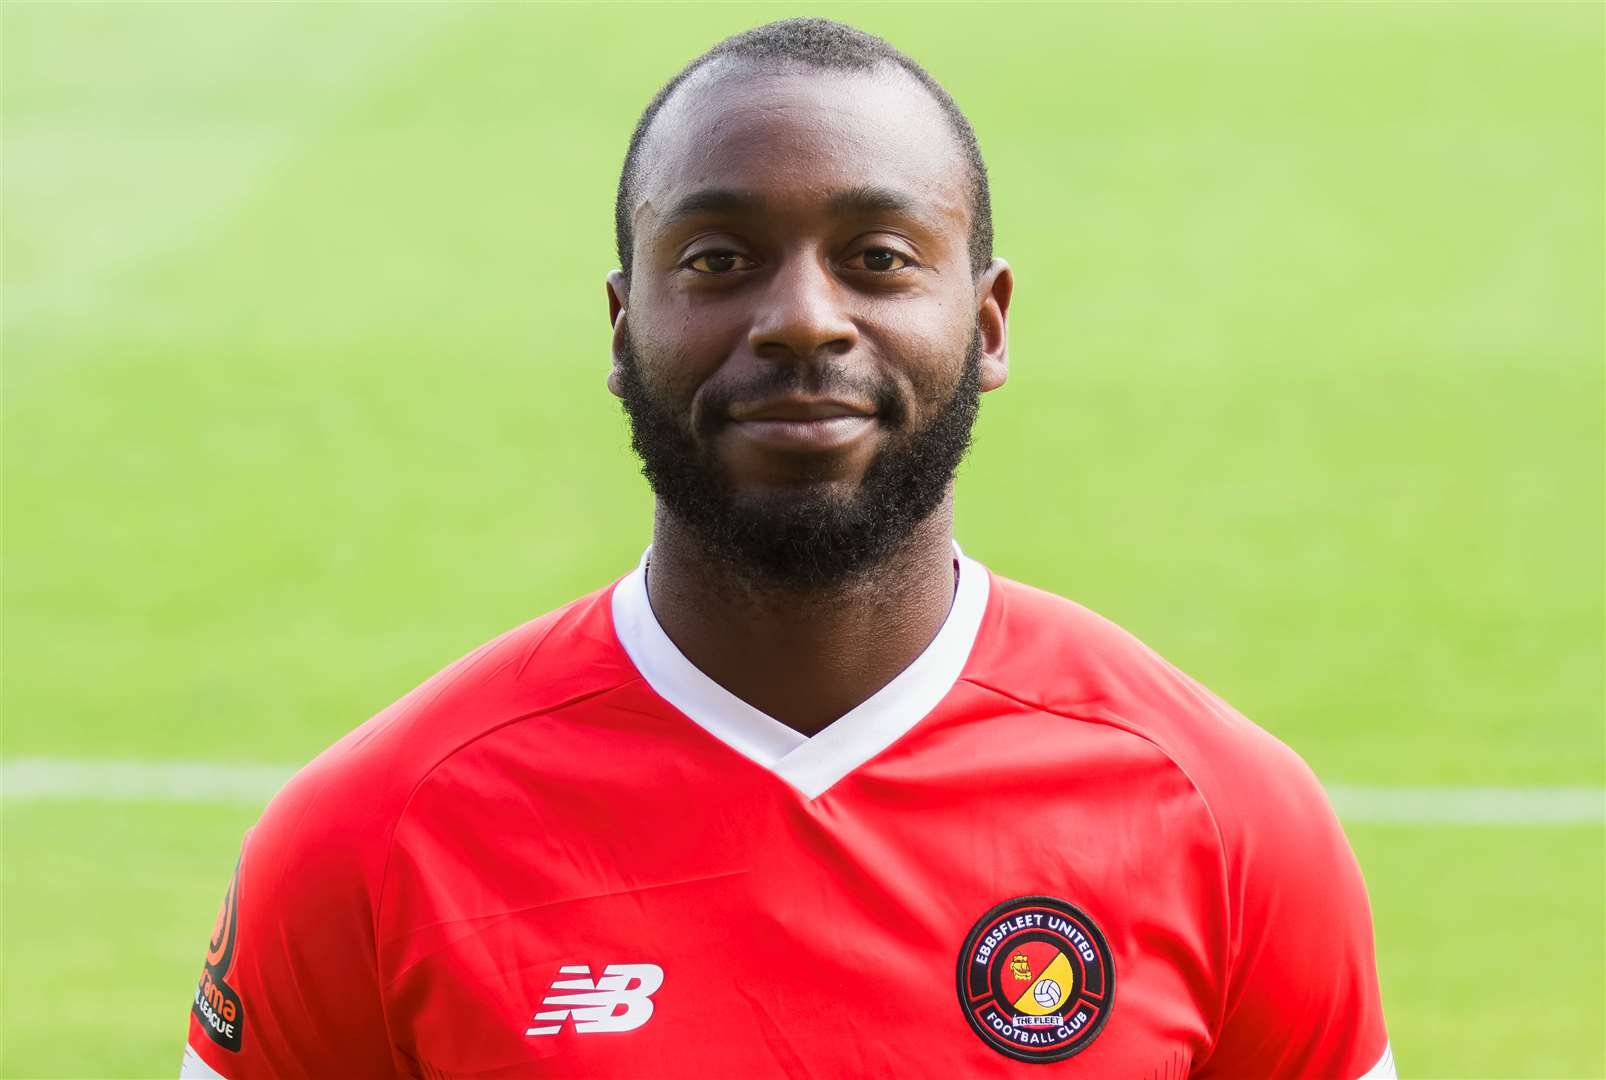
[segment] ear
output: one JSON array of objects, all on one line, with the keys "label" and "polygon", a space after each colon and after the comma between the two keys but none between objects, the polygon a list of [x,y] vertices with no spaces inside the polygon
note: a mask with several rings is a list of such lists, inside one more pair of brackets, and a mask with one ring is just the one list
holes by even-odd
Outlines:
[{"label": "ear", "polygon": [[625,327],[625,306],[629,290],[628,280],[620,269],[614,269],[607,275],[605,285],[608,298],[609,317],[612,330],[611,351],[612,361],[607,381],[608,390],[616,396],[622,396],[619,359],[624,341]]},{"label": "ear", "polygon": [[1008,347],[1007,316],[1013,290],[1013,277],[1011,268],[1003,259],[995,258],[977,282],[978,326],[981,349],[981,390],[988,391],[1003,385],[1007,378],[1008,368]]}]

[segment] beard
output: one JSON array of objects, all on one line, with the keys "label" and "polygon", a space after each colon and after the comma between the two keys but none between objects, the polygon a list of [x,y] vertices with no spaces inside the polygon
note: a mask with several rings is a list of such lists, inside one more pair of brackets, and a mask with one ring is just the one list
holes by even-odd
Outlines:
[{"label": "beard", "polygon": [[[707,385],[695,420],[683,420],[657,398],[644,381],[628,326],[619,356],[621,401],[631,427],[632,444],[659,505],[688,527],[712,559],[752,585],[798,592],[816,591],[858,580],[896,555],[913,531],[942,504],[968,447],[980,404],[980,328],[971,337],[957,384],[950,388],[915,387],[917,393],[934,393],[938,405],[922,428],[908,428],[908,411],[890,379],[853,379],[827,365],[795,364],[775,367],[761,379],[735,387]],[[737,491],[713,453],[714,436],[728,422],[726,406],[733,401],[797,393],[818,394],[840,390],[876,404],[876,421],[891,431],[855,489],[844,494],[823,481],[756,493]]]}]

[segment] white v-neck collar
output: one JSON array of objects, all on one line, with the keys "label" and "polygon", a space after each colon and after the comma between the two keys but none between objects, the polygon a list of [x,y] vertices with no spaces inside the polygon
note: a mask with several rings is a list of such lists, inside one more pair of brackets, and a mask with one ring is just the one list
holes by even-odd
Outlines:
[{"label": "white v-neck collar", "polygon": [[617,584],[612,596],[612,615],[617,636],[638,671],[655,692],[715,737],[813,799],[894,742],[930,712],[950,691],[968,659],[987,605],[989,586],[986,568],[965,556],[955,543],[958,582],[952,606],[936,637],[910,665],[871,697],[812,737],[804,736],[735,696],[692,664],[665,634],[652,611],[647,591],[645,568],[650,548],[636,569]]}]

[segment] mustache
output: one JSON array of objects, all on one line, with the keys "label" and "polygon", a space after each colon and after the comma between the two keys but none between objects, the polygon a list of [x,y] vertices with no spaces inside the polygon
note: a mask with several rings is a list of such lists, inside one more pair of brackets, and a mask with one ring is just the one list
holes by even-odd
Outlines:
[{"label": "mustache", "polygon": [[755,377],[736,382],[708,384],[701,392],[692,425],[697,434],[707,437],[729,424],[732,407],[740,403],[790,396],[833,397],[873,403],[878,421],[893,427],[901,427],[907,418],[905,403],[891,379],[851,374],[829,363],[774,366]]}]

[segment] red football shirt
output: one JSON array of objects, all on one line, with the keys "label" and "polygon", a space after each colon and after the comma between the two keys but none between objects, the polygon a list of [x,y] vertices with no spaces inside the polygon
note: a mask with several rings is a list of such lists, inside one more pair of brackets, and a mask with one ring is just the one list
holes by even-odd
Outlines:
[{"label": "red football shirt", "polygon": [[1083,1077],[1391,1077],[1365,889],[1352,853],[1316,779],[1297,756],[1112,624],[1070,602],[997,577],[964,556],[947,622],[922,655],[881,691],[814,737],[804,737],[734,697],[685,660],[654,620],[642,571],[483,646],[335,744],[287,784],[248,836],[196,989],[184,1075],[209,1077],[658,1078],[1038,1075],[1037,1066]]}]

